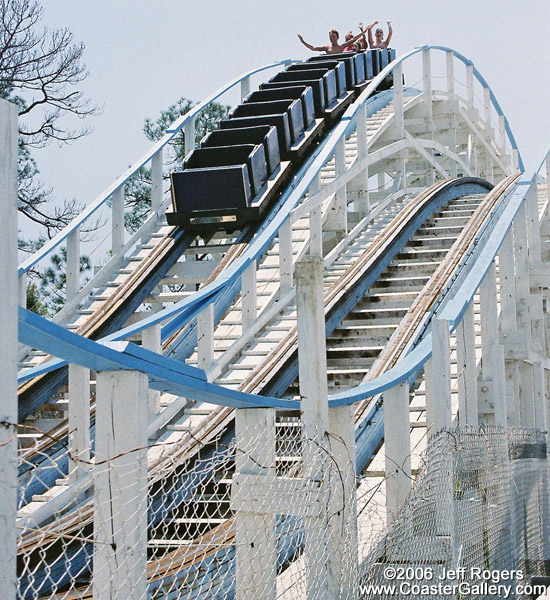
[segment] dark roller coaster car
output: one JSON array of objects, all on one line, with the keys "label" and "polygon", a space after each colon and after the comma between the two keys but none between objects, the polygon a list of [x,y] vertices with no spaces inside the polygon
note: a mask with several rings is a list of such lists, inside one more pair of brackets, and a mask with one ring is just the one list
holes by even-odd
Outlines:
[{"label": "dark roller coaster car", "polygon": [[[316,56],[305,62],[292,64],[261,85],[259,90],[252,92],[219,123],[219,128],[203,138],[199,147],[186,157],[181,171],[170,173],[173,211],[166,214],[168,223],[199,233],[218,230],[233,231],[252,223],[260,221],[307,156],[371,79],[379,73],[396,56],[394,50],[376,50],[364,52]],[[386,89],[392,85],[393,79],[389,75],[377,89]]]}]

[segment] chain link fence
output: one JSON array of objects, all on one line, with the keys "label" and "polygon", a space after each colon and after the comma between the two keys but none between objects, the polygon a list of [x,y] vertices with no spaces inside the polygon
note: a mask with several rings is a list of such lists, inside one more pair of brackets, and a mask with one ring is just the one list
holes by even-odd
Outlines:
[{"label": "chain link fence", "polygon": [[[67,476],[69,461],[64,439],[31,443],[19,451],[18,542],[18,600],[59,600],[88,599],[131,600],[211,598],[245,598],[249,588],[262,597],[323,599],[328,584],[349,590],[348,598],[357,582],[357,548],[353,494],[355,480],[351,460],[343,467],[334,457],[342,440],[306,436],[299,418],[279,416],[275,425],[271,456],[266,450],[270,443],[266,433],[255,431],[236,442],[233,428],[222,431],[206,443],[194,443],[200,450],[188,452],[191,432],[172,431],[147,448],[138,448],[107,461],[96,458],[85,464],[90,472],[71,486]],[[330,558],[335,552],[341,557],[337,570],[343,574],[335,583]],[[145,490],[138,487],[146,480]]]},{"label": "chain link fence", "polygon": [[[545,576],[550,541],[549,478],[546,438],[541,432],[491,429],[462,429],[441,432],[431,440],[423,457],[420,469],[407,502],[393,523],[373,541],[361,536],[363,548],[360,570],[360,598],[451,598],[455,599],[532,598],[532,577]],[[380,515],[380,503],[371,503],[359,517],[359,527],[369,529]]]}]

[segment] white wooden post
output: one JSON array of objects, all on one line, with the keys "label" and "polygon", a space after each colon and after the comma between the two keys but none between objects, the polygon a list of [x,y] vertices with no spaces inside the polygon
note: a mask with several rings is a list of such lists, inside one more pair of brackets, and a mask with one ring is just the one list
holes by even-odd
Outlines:
[{"label": "white wooden post", "polygon": [[409,388],[408,383],[404,381],[387,390],[383,393],[384,403],[384,432],[386,487],[386,517],[388,526],[393,523],[399,511],[402,507],[411,488],[411,466]]},{"label": "white wooden post", "polygon": [[284,221],[284,222],[279,229],[279,243],[280,293],[281,297],[293,288],[293,266],[292,243],[292,225],[290,217]]},{"label": "white wooden post", "polygon": [[199,368],[208,371],[214,360],[214,303],[211,302],[197,315],[197,356]]},{"label": "white wooden post", "polygon": [[[337,235],[342,239],[346,234],[348,229],[347,214],[347,195],[346,186],[345,184],[336,192],[335,211],[335,216],[333,220],[333,228],[337,231]],[[335,175],[338,177],[345,172],[346,168],[345,157],[345,138],[343,135],[338,142],[335,149]]]},{"label": "white wooden post", "polygon": [[321,259],[313,257],[300,260],[296,265],[296,282],[297,290],[296,295],[298,319],[297,323],[300,391],[304,426],[306,435],[311,438],[323,437],[328,428],[328,401],[326,355],[325,319],[323,291],[323,267]]},{"label": "white wooden post", "polygon": [[494,261],[480,284],[481,334],[482,356],[482,368],[479,386],[480,413],[484,416],[484,421],[491,424],[507,427],[507,409],[503,347],[499,344],[498,329],[498,315],[496,273]]},{"label": "white wooden post", "polygon": [[394,69],[393,77],[394,85],[394,94],[393,98],[394,108],[394,116],[396,139],[404,139],[404,111],[403,88],[402,69],[402,65],[400,62]]},{"label": "white wooden post", "polygon": [[338,471],[335,475],[337,481],[331,491],[331,528],[332,570],[334,577],[334,586],[338,593],[338,598],[348,599],[357,598],[358,572],[357,495],[355,482],[356,478],[356,459],[354,413],[353,405],[329,408],[330,442],[330,450]]},{"label": "white wooden post", "polygon": [[500,152],[500,156],[503,163],[507,165],[508,161],[506,145],[506,121],[504,115],[499,115],[499,130]]},{"label": "white wooden post", "polygon": [[[320,204],[310,212],[310,255],[316,257],[323,257],[322,218],[322,210]],[[316,175],[310,186],[309,190],[310,196],[313,196],[320,191],[321,187],[320,179],[320,175]]]},{"label": "white wooden post", "polygon": [[124,186],[120,186],[111,196],[112,204],[112,251],[115,255],[124,244]]},{"label": "white wooden post", "polygon": [[[318,257],[310,257],[296,263],[296,288],[298,343],[299,373],[302,419],[306,437],[304,452],[304,467],[307,476],[312,479],[319,479],[319,445],[327,446],[326,433],[329,429],[325,326],[323,289],[323,269],[322,260]],[[322,543],[327,539],[327,525],[323,517],[305,517],[305,550],[307,557],[307,571],[306,576],[307,598],[327,600],[334,598],[332,575],[329,562],[333,553]]]},{"label": "white wooden post", "polygon": [[491,117],[491,95],[489,87],[483,87],[484,116],[485,127],[489,132],[492,128]]},{"label": "white wooden post", "polygon": [[457,351],[458,386],[459,402],[459,424],[466,425],[478,426],[477,370],[476,360],[475,333],[473,305],[473,301],[466,310],[461,321],[456,329]]},{"label": "white wooden post", "polygon": [[148,383],[146,374],[134,371],[114,371],[97,373],[96,420],[96,438],[94,478],[94,557],[93,600],[127,600],[130,589],[132,598],[145,599],[147,592],[147,449]]},{"label": "white wooden post", "polygon": [[152,158],[151,163],[152,174],[151,195],[151,208],[159,215],[161,211],[161,207],[163,202],[163,148],[160,148]]},{"label": "white wooden post", "polygon": [[[239,600],[276,600],[277,564],[276,533],[276,512],[254,512],[253,497],[243,497],[243,504],[248,500],[249,506],[239,504],[239,508],[235,511],[236,559],[236,578],[235,597]],[[271,409],[237,409],[235,424],[236,451],[235,464],[237,476],[233,481],[232,492],[233,497],[238,495],[240,482],[246,481],[246,475],[266,478],[275,476],[276,457],[275,426],[275,411]],[[275,507],[278,498],[272,498]]]},{"label": "white wooden post", "polygon": [[252,326],[257,316],[257,301],[256,278],[256,261],[252,261],[242,273],[242,327],[243,333]]},{"label": "white wooden post", "polygon": [[[430,49],[424,49],[422,52],[423,76],[423,101],[426,118],[426,124],[428,131],[427,137],[433,137],[433,118],[432,95],[431,64],[431,56]],[[435,181],[435,170],[428,162],[427,167],[427,177],[426,184],[431,186]],[[434,152],[428,148],[428,152],[431,156]]]},{"label": "white wooden post", "polygon": [[[366,105],[364,102],[359,108],[356,113],[357,159],[362,160],[366,159],[368,155],[367,116]],[[369,174],[368,176],[368,166],[354,179],[358,192],[357,210],[366,216],[370,213],[370,208],[368,184]]]},{"label": "white wooden post", "polygon": [[18,314],[17,247],[17,168],[18,114],[16,105],[0,99],[0,201],[2,208],[2,219],[0,219],[0,244],[3,254],[0,263],[0,277],[4,288],[0,300],[0,322],[2,357],[3,361],[0,377],[0,547],[2,551],[2,560],[0,564],[0,597],[7,600],[15,600],[17,592],[16,557],[17,553],[16,543],[17,535],[16,521],[17,499],[17,429],[16,424],[18,419],[17,398],[17,357],[18,337],[17,332]]},{"label": "white wooden post", "polygon": [[69,466],[69,482],[73,483],[90,471],[90,370],[77,364],[69,364],[68,386],[69,404],[68,408],[70,457]]},{"label": "white wooden post", "polygon": [[512,227],[505,236],[499,252],[499,268],[500,302],[501,306],[500,325],[502,343],[505,353],[505,370],[508,426],[519,426],[519,378],[517,361],[510,357],[510,345],[516,337],[517,327],[516,304],[515,271],[514,267],[515,263],[513,229]]},{"label": "white wooden post", "polygon": [[454,67],[454,55],[452,51],[446,51],[446,70],[447,92],[447,98],[449,101],[453,100],[454,102],[455,90]]},{"label": "white wooden post", "polygon": [[27,285],[28,281],[27,272],[21,274],[18,278],[18,291],[19,305],[23,307],[23,308],[27,308]]},{"label": "white wooden post", "polygon": [[248,76],[241,80],[240,88],[241,102],[249,93],[250,95],[251,87],[251,81],[250,76]]},{"label": "white wooden post", "polygon": [[[456,142],[456,108],[455,89],[454,66],[454,56],[452,51],[446,51],[446,68],[447,90],[447,98],[452,107],[451,111],[448,135],[448,143],[450,151],[457,153]],[[448,171],[451,177],[457,177],[457,165],[455,161],[451,161]]]},{"label": "white wooden post", "polygon": [[77,294],[79,290],[80,270],[80,228],[76,227],[67,237],[66,257],[66,303],[70,302]]},{"label": "white wooden post", "polygon": [[[142,331],[142,346],[147,349],[162,355],[161,326],[162,325],[158,324],[147,328]],[[152,389],[148,389],[148,408],[149,422],[160,412],[160,391]],[[153,312],[158,312],[161,308],[156,308]]]},{"label": "white wooden post", "polygon": [[466,65],[466,79],[467,101],[467,110],[471,118],[473,116],[474,104],[474,85],[473,68],[473,64],[468,64],[470,65]]},{"label": "white wooden post", "polygon": [[426,407],[427,425],[430,437],[442,429],[450,428],[452,423],[451,400],[450,340],[448,323],[445,319],[433,318],[431,327],[432,345],[432,356],[425,366],[426,386]]},{"label": "white wooden post", "polygon": [[187,156],[195,147],[195,143],[196,127],[195,129],[196,121],[196,116],[187,121],[184,125],[184,135],[185,155]]}]

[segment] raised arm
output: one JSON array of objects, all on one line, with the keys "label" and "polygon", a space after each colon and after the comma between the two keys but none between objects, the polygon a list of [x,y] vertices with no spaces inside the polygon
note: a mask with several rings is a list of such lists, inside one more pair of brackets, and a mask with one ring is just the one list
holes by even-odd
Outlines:
[{"label": "raised arm", "polygon": [[327,52],[328,46],[316,47],[306,42],[300,34],[298,34],[298,37],[302,44],[312,51],[317,51],[321,52],[323,51]]},{"label": "raised arm", "polygon": [[372,28],[379,22],[375,20],[366,27],[365,30],[367,32],[368,36],[368,46],[367,45],[365,40],[365,48],[370,47],[372,48],[373,44],[372,32]]},{"label": "raised arm", "polygon": [[365,33],[361,32],[358,34],[344,43],[339,45],[339,51],[342,52],[344,48],[352,44],[364,35],[364,34]]},{"label": "raised arm", "polygon": [[365,31],[367,31],[363,28],[363,24],[361,21],[359,24],[359,28],[362,33],[361,39],[359,41],[360,47],[363,49],[367,49],[368,46],[367,41],[365,35]]},{"label": "raised arm", "polygon": [[393,32],[392,28],[391,21],[387,21],[388,27],[388,33],[387,37],[385,41],[385,47],[388,48],[390,44]]}]

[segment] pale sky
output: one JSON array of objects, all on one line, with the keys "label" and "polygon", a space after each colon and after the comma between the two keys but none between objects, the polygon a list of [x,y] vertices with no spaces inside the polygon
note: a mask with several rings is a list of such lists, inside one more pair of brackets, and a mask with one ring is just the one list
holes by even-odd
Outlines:
[{"label": "pale sky", "polygon": [[[386,0],[382,2],[283,0],[272,2],[245,0],[222,2],[218,0],[159,0],[155,2],[111,0],[42,0],[47,26],[69,28],[77,40],[86,44],[85,59],[89,72],[84,88],[89,97],[103,106],[102,114],[87,121],[95,131],[87,137],[60,148],[54,145],[35,153],[44,180],[59,198],[72,197],[85,204],[91,201],[150,146],[142,132],[144,118],[156,117],[160,111],[183,96],[199,101],[236,76],[250,69],[284,58],[306,58],[311,54],[297,39],[297,32],[312,44],[327,44],[328,30],[333,27],[340,31],[341,39],[348,29],[358,30],[358,22],[380,21],[386,27],[386,20],[392,20],[394,31],[393,45],[399,54],[422,44],[444,45],[458,50],[472,60],[491,86],[511,124],[527,167],[532,166],[542,147],[550,142],[550,9],[548,0],[458,0]],[[406,84],[415,83],[417,74],[405,66]]]}]

